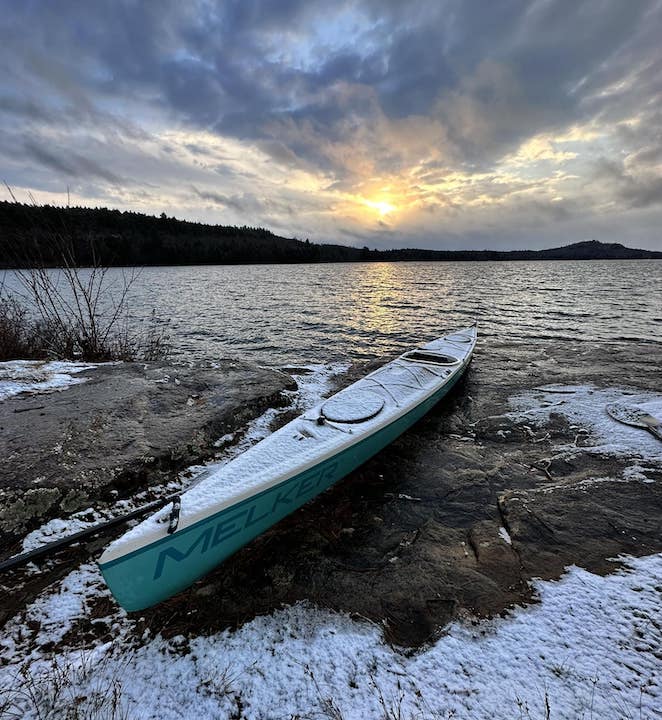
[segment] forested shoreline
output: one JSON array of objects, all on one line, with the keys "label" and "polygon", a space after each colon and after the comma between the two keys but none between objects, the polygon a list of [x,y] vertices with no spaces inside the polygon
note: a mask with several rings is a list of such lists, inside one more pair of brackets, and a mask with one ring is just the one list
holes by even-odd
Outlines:
[{"label": "forested shoreline", "polygon": [[135,212],[104,208],[41,206],[0,200],[0,267],[7,269],[37,264],[43,267],[62,265],[62,245],[69,247],[71,260],[78,266],[98,264],[114,266],[187,265],[220,264],[347,262],[376,261],[463,261],[627,259],[662,258],[662,252],[634,249],[618,244],[606,244],[593,240],[545,250],[518,250],[514,251],[401,249],[381,250],[332,244],[318,244],[307,239],[285,238],[259,227],[210,225],[167,217],[164,212],[159,218]]}]

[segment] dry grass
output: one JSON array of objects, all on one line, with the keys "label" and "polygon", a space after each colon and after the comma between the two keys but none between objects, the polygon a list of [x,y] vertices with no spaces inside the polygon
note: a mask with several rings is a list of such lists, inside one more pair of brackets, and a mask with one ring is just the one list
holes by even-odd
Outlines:
[{"label": "dry grass", "polygon": [[0,718],[15,720],[30,717],[39,720],[128,720],[130,715],[122,696],[122,682],[116,676],[109,682],[103,668],[104,662],[96,664],[91,654],[82,653],[74,660],[62,661],[54,658],[46,669],[37,674],[32,671],[28,663],[20,668],[11,687],[0,690]]}]

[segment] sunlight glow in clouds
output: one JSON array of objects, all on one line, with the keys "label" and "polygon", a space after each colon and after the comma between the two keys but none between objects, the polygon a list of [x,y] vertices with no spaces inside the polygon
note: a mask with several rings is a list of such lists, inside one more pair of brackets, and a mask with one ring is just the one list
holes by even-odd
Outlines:
[{"label": "sunlight glow in clouds", "polygon": [[592,237],[658,250],[662,223],[662,1],[646,0],[636,3],[550,0],[482,2],[452,0],[406,3],[344,0],[332,7],[318,0],[273,3],[266,0],[144,4],[132,0],[48,3],[9,3],[0,19],[0,68],[6,81],[0,93],[0,144],[4,177],[20,194],[30,191],[42,202],[63,202],[69,185],[73,201],[227,224],[262,225],[284,235],[378,247],[536,247],[556,245]]},{"label": "sunlight glow in clouds", "polygon": [[379,200],[370,200],[366,199],[362,202],[368,207],[375,210],[380,216],[384,216],[396,210],[396,206],[389,202],[383,199]]}]

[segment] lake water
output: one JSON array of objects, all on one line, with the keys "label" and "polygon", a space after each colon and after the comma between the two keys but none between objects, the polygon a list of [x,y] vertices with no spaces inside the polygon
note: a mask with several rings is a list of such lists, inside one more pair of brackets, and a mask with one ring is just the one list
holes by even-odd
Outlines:
[{"label": "lake water", "polygon": [[383,263],[145,268],[133,291],[138,306],[169,319],[174,352],[179,356],[202,358],[244,354],[261,364],[272,366],[369,358],[402,349],[478,319],[481,337],[513,341],[576,340],[578,335],[596,341],[625,340],[662,341],[662,261],[585,261],[577,262],[413,263]]},{"label": "lake water", "polygon": [[[576,340],[579,335],[594,341],[637,340],[660,343],[662,339],[662,261],[625,261],[450,263],[436,262],[168,267],[145,267],[132,289],[134,321],[154,309],[158,317],[167,322],[175,356],[186,360],[243,355],[261,365],[276,366],[370,358],[403,349],[478,319],[481,338],[511,341]],[[120,277],[121,270],[112,269],[111,276]]]}]

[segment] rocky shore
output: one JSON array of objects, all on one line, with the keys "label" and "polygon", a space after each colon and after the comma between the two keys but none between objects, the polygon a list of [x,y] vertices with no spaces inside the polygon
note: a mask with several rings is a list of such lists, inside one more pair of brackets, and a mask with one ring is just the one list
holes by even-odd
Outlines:
[{"label": "rocky shore", "polygon": [[[606,400],[658,392],[656,371],[662,359],[654,346],[565,344],[563,348],[504,344],[483,341],[465,378],[449,398],[398,440],[326,494],[255,541],[191,589],[145,613],[145,623],[185,636],[195,627],[212,631],[301,600],[368,618],[384,626],[387,637],[396,644],[418,646],[430,639],[455,617],[496,615],[533,598],[531,578],[557,579],[570,564],[602,573],[618,568],[618,554],[645,555],[662,550],[662,444],[647,433],[612,422],[604,412]],[[520,394],[533,407],[549,411],[537,420],[535,413],[515,412]],[[585,422],[572,416],[585,409]],[[355,368],[357,377],[370,368]],[[628,379],[622,377],[622,367],[628,367]]]},{"label": "rocky shore", "polygon": [[[455,617],[495,615],[535,598],[531,578],[558,578],[570,564],[604,574],[618,567],[618,554],[643,555],[662,551],[662,444],[643,432],[614,423],[603,413],[606,401],[626,397],[638,402],[659,398],[656,371],[662,359],[656,345],[614,344],[509,345],[490,339],[481,343],[465,379],[446,400],[407,433],[334,488],[256,540],[187,591],[142,614],[134,629],[138,635],[148,627],[168,637],[201,635],[237,625],[282,606],[303,600],[373,620],[384,626],[386,637],[398,645],[421,646]],[[283,391],[296,387],[288,374],[225,360],[212,367],[177,368],[164,365],[122,365],[97,367],[84,373],[85,382],[48,395],[16,396],[0,403],[1,451],[6,460],[0,473],[2,547],[16,551],[16,540],[45,520],[166,483],[178,470],[214,456],[217,438],[234,431],[268,407],[282,402]],[[111,630],[84,617],[72,634],[79,640],[102,639]],[[3,604],[18,611],[7,577],[3,579]],[[108,615],[108,600],[104,595],[90,611],[91,617]],[[371,369],[362,365],[338,380],[344,385]],[[42,573],[41,589],[56,576]],[[289,419],[285,410],[274,423]]]},{"label": "rocky shore", "polygon": [[4,545],[53,517],[62,517],[95,504],[128,495],[163,483],[175,472],[213,456],[216,440],[282,401],[282,390],[297,388],[290,375],[228,360],[207,365],[177,366],[160,363],[113,363],[99,365],[76,375],[78,382],[59,392],[44,394],[19,393],[0,403],[0,453],[5,460],[0,469],[0,539]]}]

